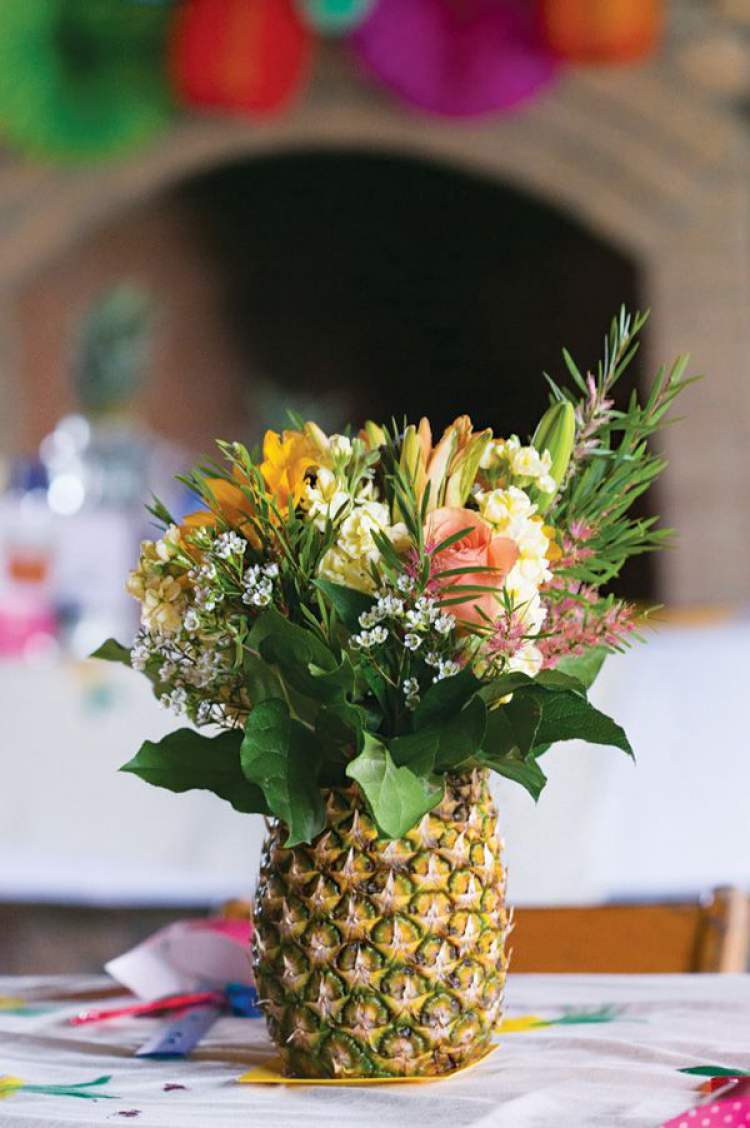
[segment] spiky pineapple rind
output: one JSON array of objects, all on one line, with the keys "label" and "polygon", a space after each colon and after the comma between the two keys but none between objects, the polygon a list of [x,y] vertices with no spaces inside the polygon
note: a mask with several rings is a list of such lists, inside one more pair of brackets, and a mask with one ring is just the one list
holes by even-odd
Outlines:
[{"label": "spiky pineapple rind", "polygon": [[414,1076],[447,1073],[480,1057],[489,1044],[500,1014],[507,964],[505,941],[508,929],[501,850],[486,773],[448,778],[443,802],[401,839],[381,839],[356,787],[331,791],[326,795],[327,827],[311,844],[284,848],[285,827],[274,822],[265,845],[255,906],[255,974],[270,1033],[280,1050],[287,1074],[304,1077]]}]

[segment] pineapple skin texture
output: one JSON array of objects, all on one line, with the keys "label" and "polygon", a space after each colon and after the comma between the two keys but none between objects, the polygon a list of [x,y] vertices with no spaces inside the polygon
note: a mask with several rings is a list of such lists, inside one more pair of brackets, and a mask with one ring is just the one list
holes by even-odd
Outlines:
[{"label": "pineapple skin texture", "polygon": [[505,949],[509,923],[496,810],[489,791],[486,771],[447,777],[444,800],[401,839],[380,838],[357,788],[326,791],[327,828],[310,844],[285,849],[286,827],[273,821],[265,842],[255,903],[254,969],[258,991],[270,1034],[280,1051],[287,1076],[322,1078],[438,1075],[472,1062],[484,1052],[499,1021],[508,960]]}]

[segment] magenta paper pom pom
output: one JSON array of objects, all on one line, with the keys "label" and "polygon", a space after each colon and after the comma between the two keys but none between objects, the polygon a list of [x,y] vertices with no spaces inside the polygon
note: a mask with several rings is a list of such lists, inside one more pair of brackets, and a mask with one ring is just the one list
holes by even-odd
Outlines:
[{"label": "magenta paper pom pom", "polygon": [[350,38],[358,57],[365,67],[406,101],[425,110],[445,116],[471,116],[506,110],[527,99],[553,78],[558,65],[538,34],[533,5],[526,0],[380,0],[370,17]]}]

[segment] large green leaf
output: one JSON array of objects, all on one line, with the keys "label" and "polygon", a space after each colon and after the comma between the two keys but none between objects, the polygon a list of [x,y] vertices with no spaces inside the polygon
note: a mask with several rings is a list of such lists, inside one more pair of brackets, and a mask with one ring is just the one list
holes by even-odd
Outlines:
[{"label": "large green leaf", "polygon": [[277,666],[284,680],[296,691],[317,701],[330,701],[352,692],[354,685],[354,671],[347,655],[340,659],[308,628],[292,623],[272,608],[263,615],[265,635],[259,643],[261,657],[270,665]]},{"label": "large green leaf", "polygon": [[576,678],[588,689],[592,686],[601,669],[603,664],[607,657],[609,652],[606,647],[598,646],[589,649],[579,656],[567,656],[560,659],[557,664],[556,669],[561,672]]},{"label": "large green leaf", "polygon": [[[363,749],[366,714],[362,708],[344,701],[321,705],[317,715],[315,725],[315,732],[320,747],[323,764],[327,768],[333,766],[334,769],[347,763]],[[341,774],[340,769],[333,772],[334,777]],[[327,778],[331,775],[330,771],[326,771]]]},{"label": "large green leaf", "polygon": [[503,757],[509,754],[518,759],[527,759],[538,742],[538,732],[542,716],[542,707],[539,701],[545,699],[543,694],[534,695],[527,693],[517,692],[511,701],[490,711],[488,715],[483,747],[484,753],[492,757]]},{"label": "large green leaf", "polygon": [[320,746],[313,733],[302,724],[291,717],[286,703],[277,699],[270,699],[257,705],[248,716],[240,751],[241,766],[245,777],[261,789],[271,812],[285,823],[288,829],[287,846],[311,841],[325,826],[324,806],[318,780],[321,761]]},{"label": "large green leaf", "polygon": [[517,748],[523,758],[527,758],[531,753],[534,746],[537,742],[537,735],[543,715],[543,705],[538,696],[522,692],[516,692],[510,701],[500,707],[499,712],[503,713],[512,726]]},{"label": "large green leaf", "polygon": [[347,627],[350,632],[356,632],[360,630],[359,616],[372,608],[374,601],[371,597],[357,590],[320,578],[315,581],[315,585],[321,590],[335,610],[340,621]]},{"label": "large green leaf", "polygon": [[417,823],[419,819],[439,802],[443,793],[443,786],[432,780],[420,778],[405,766],[396,766],[388,749],[379,741],[367,733],[363,752],[347,766],[347,775],[358,783],[362,790],[372,814],[383,833],[391,838],[401,837]]},{"label": "large green leaf", "polygon": [[483,754],[480,761],[494,770],[499,774],[520,784],[531,794],[535,801],[537,801],[547,781],[546,777],[536,761],[524,761],[506,757]]},{"label": "large green leaf", "polygon": [[243,657],[243,671],[245,679],[245,686],[252,704],[255,705],[270,698],[283,698],[283,691],[277,671],[266,663],[261,657],[250,651],[245,651]]},{"label": "large green leaf", "polygon": [[249,813],[269,813],[262,791],[244,776],[240,763],[240,749],[242,734],[238,731],[226,732],[214,737],[207,737],[191,729],[183,728],[166,736],[159,741],[145,741],[134,758],[121,767],[121,771],[133,773],[151,784],[177,792],[199,789],[207,790],[228,801],[238,811]]},{"label": "large green leaf", "polygon": [[568,692],[552,693],[539,692],[536,699],[542,708],[542,716],[536,737],[536,745],[552,745],[561,741],[578,739],[595,744],[615,746],[633,756],[632,748],[623,729],[614,721],[577,694]]},{"label": "large green leaf", "polygon": [[455,715],[482,687],[468,666],[455,675],[442,679],[430,686],[414,713],[414,728],[425,728],[440,725],[452,719]]},{"label": "large green leaf", "polygon": [[436,758],[440,741],[440,732],[436,729],[421,729],[413,733],[400,736],[389,741],[389,748],[393,760],[397,767],[403,766],[408,767],[416,776],[431,776],[435,769]]},{"label": "large green leaf", "polygon": [[90,656],[92,658],[116,663],[120,663],[131,668],[131,651],[113,638],[109,638],[94,651]]},{"label": "large green leaf", "polygon": [[540,671],[533,680],[533,685],[552,692],[561,691],[568,691],[586,698],[586,688],[580,679],[557,668],[556,669]]},{"label": "large green leaf", "polygon": [[487,709],[480,697],[474,695],[462,709],[458,711],[438,729],[439,743],[434,768],[439,772],[456,770],[476,755],[483,745],[487,722]]}]

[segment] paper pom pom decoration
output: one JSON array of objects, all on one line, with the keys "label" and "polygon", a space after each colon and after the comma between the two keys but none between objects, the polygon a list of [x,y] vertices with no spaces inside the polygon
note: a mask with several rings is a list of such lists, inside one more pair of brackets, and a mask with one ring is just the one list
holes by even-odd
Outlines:
[{"label": "paper pom pom decoration", "polygon": [[170,48],[172,78],[179,99],[187,105],[246,113],[263,114],[283,110],[308,73],[312,49],[312,34],[298,16],[291,0],[187,0],[176,13]]},{"label": "paper pom pom decoration", "polygon": [[310,27],[322,34],[343,34],[352,30],[361,24],[375,6],[378,0],[296,0],[298,9],[302,17]]},{"label": "paper pom pom decoration", "polygon": [[656,46],[662,32],[664,20],[664,0],[563,0],[541,0],[541,22],[545,41],[556,54],[571,62],[629,62],[650,54]]},{"label": "paper pom pom decoration", "polygon": [[124,0],[8,0],[0,5],[0,119],[2,136],[9,142],[29,152],[69,159],[88,159],[116,154],[136,147],[161,129],[170,117],[171,105],[162,62],[167,15],[163,7]]},{"label": "paper pom pom decoration", "polygon": [[552,78],[556,69],[554,59],[538,38],[532,7],[526,0],[380,0],[370,17],[352,37],[359,60],[367,69],[409,103],[436,114],[448,116],[472,116],[507,109],[527,99]]}]

